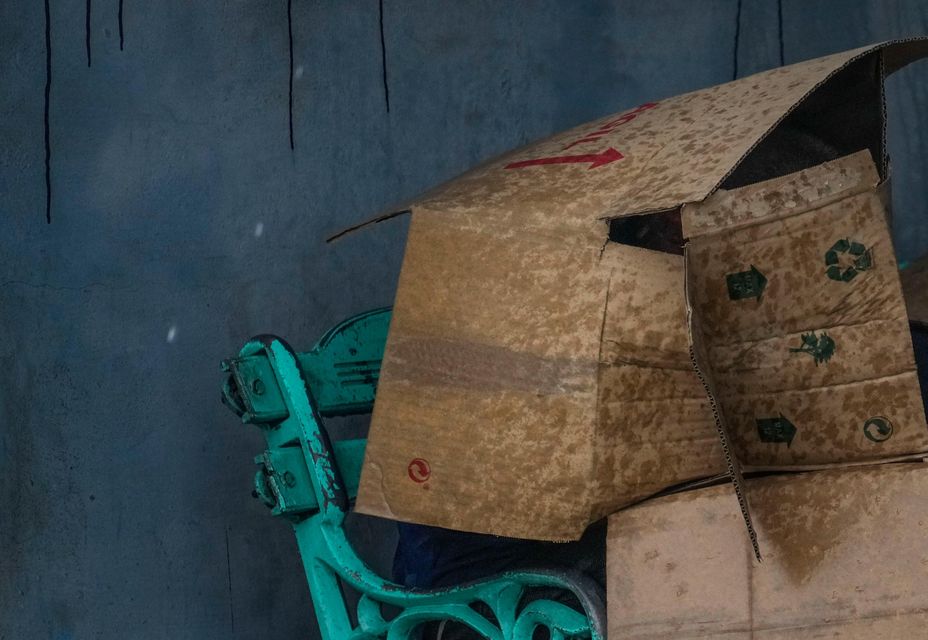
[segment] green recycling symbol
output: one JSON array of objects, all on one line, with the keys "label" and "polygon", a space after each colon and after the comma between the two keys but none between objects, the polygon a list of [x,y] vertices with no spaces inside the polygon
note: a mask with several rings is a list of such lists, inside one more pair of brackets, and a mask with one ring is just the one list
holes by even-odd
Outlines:
[{"label": "green recycling symbol", "polygon": [[843,282],[848,282],[857,276],[859,272],[869,270],[873,264],[871,251],[860,243],[846,238],[837,240],[825,254],[826,274],[832,280]]},{"label": "green recycling symbol", "polygon": [[889,419],[882,416],[875,416],[868,419],[865,423],[863,428],[864,434],[868,439],[876,443],[880,443],[889,439],[893,434],[893,426]]}]

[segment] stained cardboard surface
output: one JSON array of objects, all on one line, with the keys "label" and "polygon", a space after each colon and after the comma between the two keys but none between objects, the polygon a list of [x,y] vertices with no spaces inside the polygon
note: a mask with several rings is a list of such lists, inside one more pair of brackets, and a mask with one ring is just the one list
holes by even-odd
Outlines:
[{"label": "stained cardboard surface", "polygon": [[761,545],[765,550],[764,563],[755,563],[730,484],[658,498],[609,517],[607,572],[609,636],[612,640],[689,638],[736,640],[922,638],[928,615],[925,607],[928,579],[928,464],[905,463],[853,469],[831,470],[746,480]]},{"label": "stained cardboard surface", "polygon": [[624,506],[675,484],[724,473],[726,468],[709,403],[690,361],[683,290],[683,259],[679,256],[610,243],[604,251],[603,262],[612,267],[607,308],[603,327],[599,371],[599,421],[594,451],[596,456],[591,520],[598,519]]},{"label": "stained cardboard surface", "polygon": [[[575,539],[596,519],[671,486],[724,472],[738,478],[739,458],[752,465],[843,463],[927,450],[920,401],[914,403],[911,357],[899,359],[899,284],[886,274],[892,255],[876,185],[882,171],[882,70],[924,53],[924,41],[862,48],[768,72],[610,116],[491,161],[416,200],[372,421],[357,507],[362,513],[481,533],[549,540]],[[710,212],[687,227],[699,244],[718,224],[776,258],[779,242],[800,258],[824,259],[823,238],[849,240],[841,251],[859,259],[861,245],[877,266],[851,281],[824,306],[785,304],[782,313],[734,322],[735,343],[727,344],[707,298],[697,306],[698,323],[710,338],[694,346],[709,373],[702,382],[685,360],[689,355],[682,264],[608,244],[606,218],[674,208],[707,198],[744,160],[763,158],[765,137],[775,143],[791,112],[810,116],[810,122],[833,129],[829,100],[848,121],[837,127],[843,136],[833,151],[867,149],[877,157],[869,167],[829,169],[823,194],[814,183],[780,185],[801,200],[757,204],[754,190],[736,196],[756,200],[751,206],[732,205],[724,215]],[[857,354],[859,363],[817,370],[806,352],[790,352],[809,330],[834,330],[824,319],[841,326],[842,354]],[[781,407],[801,421],[802,437],[756,447],[759,418],[767,420],[766,432],[782,437]],[[779,257],[778,283],[821,274],[830,265],[802,266],[796,274],[787,273],[790,261]],[[696,252],[697,270],[709,270],[746,257]],[[763,349],[781,356],[769,377],[748,362]],[[873,315],[876,339],[856,352],[848,347]],[[780,237],[759,235],[757,216],[776,216]],[[802,198],[817,202],[813,226],[792,211],[807,205]],[[751,399],[738,368],[749,366],[759,384]],[[734,347],[756,337],[758,347],[739,353]],[[807,424],[821,415],[832,420],[815,430]],[[866,141],[846,135],[860,124]],[[867,232],[866,246],[849,238]],[[854,412],[855,424],[834,418]],[[812,320],[795,314],[808,306]],[[773,326],[781,342],[767,340]],[[748,497],[740,495],[747,519]]]},{"label": "stained cardboard surface", "polygon": [[928,53],[928,41],[921,38],[872,45],[770,70],[711,87],[612,114],[501,155],[428,192],[412,202],[395,207],[345,232],[422,207],[434,211],[466,213],[484,218],[490,216],[527,226],[548,226],[553,219],[565,226],[588,229],[589,221],[671,209],[706,198],[787,115],[830,80],[856,62],[877,56],[886,75]]},{"label": "stained cardboard surface", "polygon": [[731,191],[719,191],[701,203],[684,207],[683,219],[692,236],[687,251],[694,314],[698,315],[718,394],[737,456],[746,467],[784,468],[792,464],[817,465],[875,460],[928,450],[928,436],[902,292],[883,203],[875,190],[880,178],[867,150],[791,175]]},{"label": "stained cardboard surface", "polygon": [[[498,228],[478,229],[456,216],[420,214],[413,217],[377,395],[357,506],[359,511],[389,518],[518,537],[539,534],[565,540],[581,533],[589,514],[588,504],[574,495],[579,477],[586,480],[592,467],[599,337],[609,274],[599,267],[599,247],[565,246],[556,235],[506,233]],[[414,461],[425,461],[428,475],[413,474]]]},{"label": "stained cardboard surface", "polygon": [[484,215],[489,211],[530,224],[554,217],[582,224],[598,217],[611,217],[669,209],[705,198],[754,146],[784,115],[820,84],[854,60],[875,50],[872,45],[769,71],[607,116],[496,158],[422,197],[416,204],[432,210]]},{"label": "stained cardboard surface", "polygon": [[[395,357],[384,363],[357,509],[383,517],[510,536],[565,540],[578,537],[588,524],[625,505],[682,482],[725,473],[710,407],[689,362],[683,293],[682,257],[621,245],[565,247],[558,235],[514,235],[462,226],[456,216],[421,215],[413,218],[403,277],[455,282],[464,261],[468,277],[478,277],[494,286],[468,286],[451,298],[433,299],[401,284],[387,345]],[[638,309],[650,308],[652,320],[647,327],[635,321]],[[495,259],[514,243],[519,249],[510,261]],[[523,487],[517,492],[501,491],[500,487]],[[427,479],[419,470],[423,462],[428,466]]]}]

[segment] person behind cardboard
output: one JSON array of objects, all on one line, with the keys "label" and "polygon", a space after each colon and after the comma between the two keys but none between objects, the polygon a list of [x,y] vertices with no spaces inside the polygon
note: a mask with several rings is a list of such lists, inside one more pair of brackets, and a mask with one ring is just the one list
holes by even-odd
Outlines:
[{"label": "person behind cardboard", "polygon": [[[580,541],[565,543],[531,541],[464,532],[399,522],[399,539],[393,563],[393,577],[399,584],[424,589],[457,585],[491,577],[505,571],[555,568],[567,571],[578,571],[594,580],[601,588],[605,589],[605,520],[590,526]],[[778,131],[772,144],[765,145],[764,153],[749,156],[727,181],[727,186],[733,188],[792,173],[839,155],[840,151],[824,140],[801,129],[785,126]],[[614,220],[610,229],[610,241],[681,255],[684,243],[679,211]],[[928,325],[913,322],[910,326],[923,401],[928,413]],[[480,637],[466,627],[453,623],[432,623],[423,630],[423,640],[466,640]],[[575,605],[569,594],[544,592],[535,594]]]}]

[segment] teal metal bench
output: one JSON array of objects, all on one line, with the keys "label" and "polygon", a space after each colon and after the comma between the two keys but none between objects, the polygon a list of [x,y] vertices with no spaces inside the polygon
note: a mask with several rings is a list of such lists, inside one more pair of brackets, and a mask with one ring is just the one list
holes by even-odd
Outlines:
[{"label": "teal metal bench", "polygon": [[[537,628],[547,628],[552,640],[579,638],[604,639],[603,597],[597,585],[581,576],[557,571],[511,572],[470,584],[435,590],[410,589],[378,576],[359,558],[346,536],[343,522],[357,491],[366,440],[330,441],[322,418],[363,414],[371,412],[390,319],[390,309],[380,309],[355,316],[328,331],[311,351],[297,355],[281,338],[266,335],[254,338],[245,345],[237,357],[221,363],[229,375],[222,392],[223,402],[247,423],[260,427],[268,448],[255,459],[260,468],[255,477],[254,495],[270,508],[273,515],[288,519],[294,528],[322,637],[327,640],[409,639],[428,621],[453,620],[492,640],[531,640]],[[551,599],[531,599],[528,590],[538,587],[573,593],[583,612]],[[351,612],[339,582],[361,594],[355,609]],[[481,602],[494,615],[485,617],[474,607]]]}]

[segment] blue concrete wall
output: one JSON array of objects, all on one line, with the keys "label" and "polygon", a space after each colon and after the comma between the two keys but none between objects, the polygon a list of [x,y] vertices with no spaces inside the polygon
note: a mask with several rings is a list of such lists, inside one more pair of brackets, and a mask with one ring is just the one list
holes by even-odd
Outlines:
[{"label": "blue concrete wall", "polygon": [[[777,2],[750,0],[618,2],[440,2],[384,0],[384,28],[390,110],[385,105],[377,1],[293,2],[295,151],[288,148],[288,59],[286,8],[284,0],[124,2],[125,49],[118,45],[117,0],[92,0],[92,67],[85,62],[84,1],[52,0],[53,81],[51,95],[53,222],[45,224],[43,167],[44,15],[41,1],[0,2],[0,372],[0,639],[316,638],[312,612],[291,534],[250,497],[251,458],[261,447],[259,435],[243,427],[218,403],[219,362],[259,331],[279,333],[303,349],[343,316],[392,301],[406,226],[397,220],[327,247],[325,235],[453,175],[499,151],[602,114],[778,65],[894,36],[928,32],[928,12],[920,2],[782,0],[782,33]],[[928,69],[919,65],[892,82],[890,139],[896,165],[896,231],[900,255],[911,258],[928,250],[928,186],[920,160],[927,152]],[[368,558],[385,571],[394,534],[390,524],[365,520],[352,527]],[[339,432],[357,432],[364,425],[344,423]]]}]

